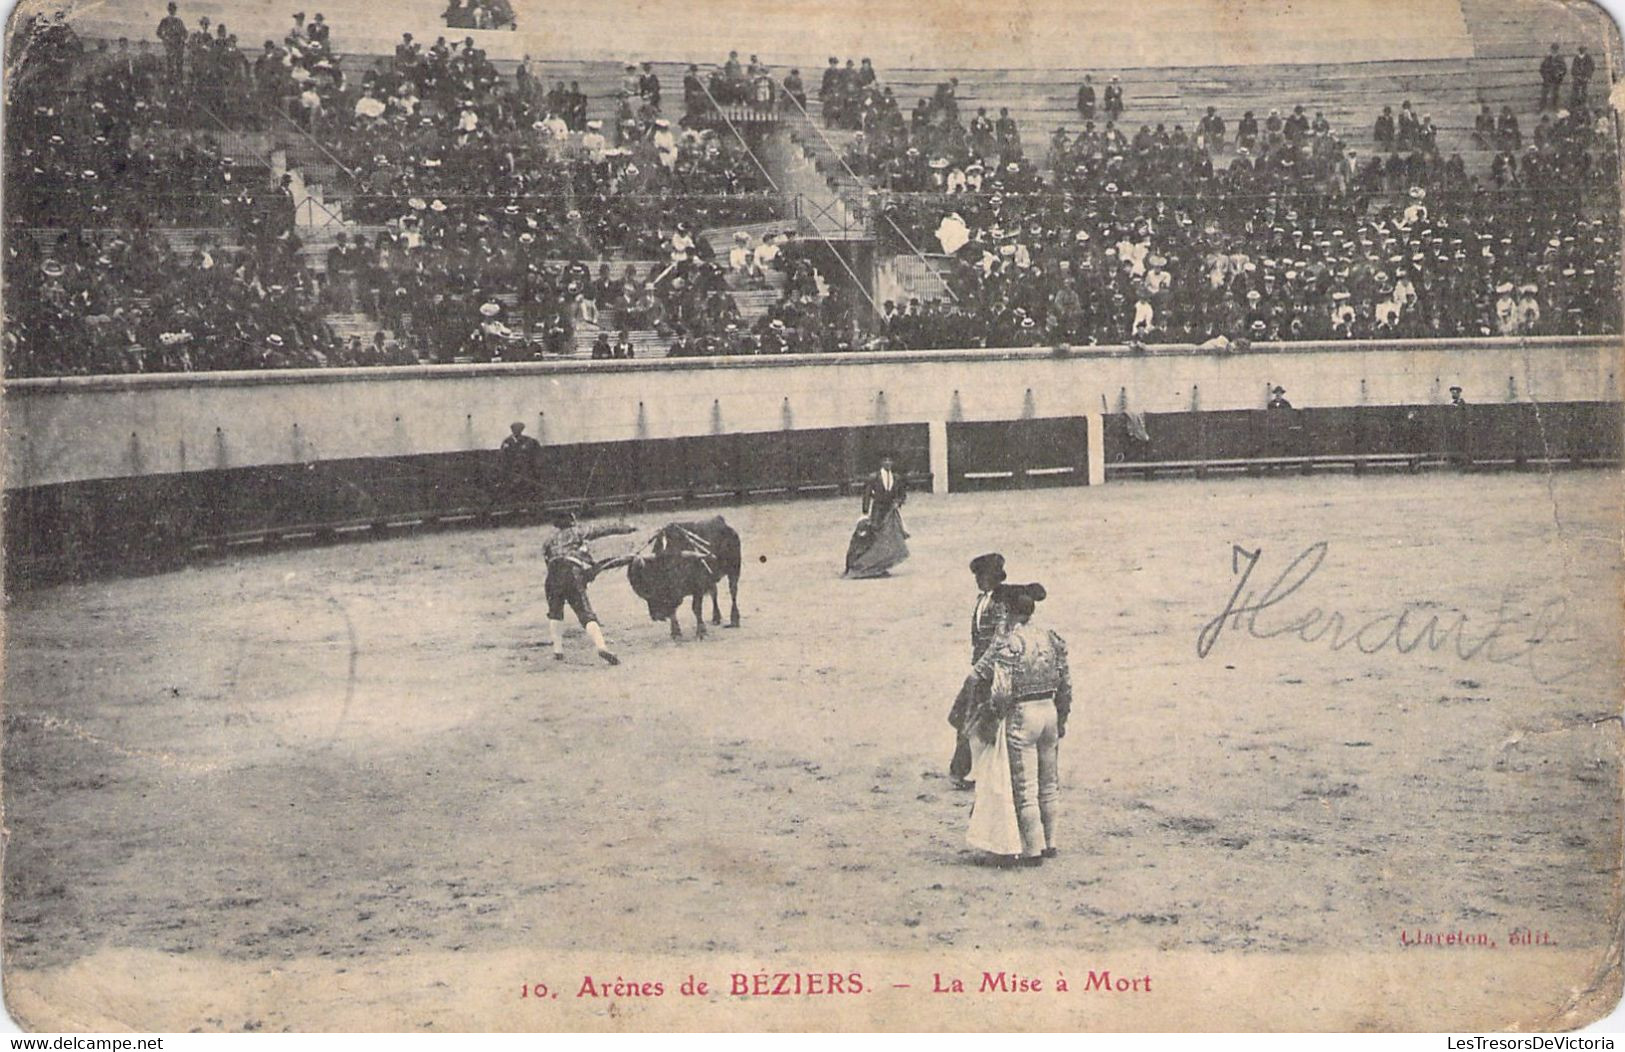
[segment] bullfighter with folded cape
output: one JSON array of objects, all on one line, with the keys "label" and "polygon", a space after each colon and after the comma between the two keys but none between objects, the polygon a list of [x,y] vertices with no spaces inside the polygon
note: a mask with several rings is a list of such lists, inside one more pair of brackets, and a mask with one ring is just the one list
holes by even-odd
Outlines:
[{"label": "bullfighter with folded cape", "polygon": [[848,546],[844,576],[850,578],[867,578],[887,576],[892,568],[909,557],[906,541],[909,536],[903,525],[899,509],[907,498],[906,482],[894,470],[894,461],[889,453],[881,458],[879,469],[866,479],[862,501],[863,519],[857,524]]}]

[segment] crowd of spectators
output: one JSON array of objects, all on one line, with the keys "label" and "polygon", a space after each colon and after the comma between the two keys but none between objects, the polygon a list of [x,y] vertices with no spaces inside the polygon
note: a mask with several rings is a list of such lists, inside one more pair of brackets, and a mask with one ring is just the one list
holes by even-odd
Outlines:
[{"label": "crowd of spectators", "polygon": [[245,179],[222,152],[216,135],[194,129],[181,115],[186,103],[168,87],[163,61],[148,47],[131,49],[127,41],[85,50],[63,25],[50,62],[36,65],[32,53],[14,82],[8,102],[11,131],[6,140],[5,161],[8,216],[38,226],[75,227],[139,221],[143,215],[160,214],[172,220],[202,225],[227,222],[233,201],[244,188]]},{"label": "crowd of spectators", "polygon": [[[63,375],[137,371],[248,368],[350,361],[322,321],[316,283],[300,257],[290,182],[260,167],[239,171],[214,137],[190,127],[191,93],[235,44],[227,31],[178,34],[173,10],[162,25],[166,55],[123,41],[86,50],[60,18],[27,25],[29,49],[45,41],[47,51],[27,50],[13,79],[5,154],[6,197],[4,357],[7,376]],[[158,227],[160,223],[210,227],[193,250],[179,255]]]},{"label": "crowd of spectators", "polygon": [[[577,85],[547,87],[525,62],[512,78],[501,77],[470,39],[455,47],[440,41],[426,50],[405,37],[392,61],[381,60],[363,74],[354,101],[323,125],[324,141],[356,179],[351,215],[362,223],[413,219],[413,213],[444,212],[449,220],[489,216],[488,237],[513,239],[528,233],[548,254],[652,254],[681,221],[692,228],[772,217],[777,203],[759,196],[766,187],[740,146],[708,129],[678,126],[661,114],[658,77],[629,65],[614,128],[606,135],[603,118],[587,118],[586,98]],[[523,212],[523,222],[499,219]]]},{"label": "crowd of spectators", "polygon": [[[595,358],[635,357],[631,332],[651,333],[657,350],[669,357],[831,351],[858,346],[856,293],[828,287],[803,243],[790,242],[787,232],[768,233],[759,242],[743,231],[733,245],[715,253],[682,230],[675,234],[673,259],[653,262],[625,262],[618,272],[610,263],[580,260],[519,262],[498,257],[472,259],[460,253],[437,253],[426,260],[461,259],[465,281],[443,280],[453,272],[426,278],[419,268],[393,274],[373,262],[396,253],[393,241],[381,253],[356,252],[360,277],[352,285],[377,304],[377,313],[441,360],[464,357],[477,361],[528,359],[572,352],[580,326],[591,326],[598,334],[589,354]],[[778,289],[774,302],[752,320],[743,316],[733,293],[742,288]],[[328,269],[343,284],[345,269],[330,258]],[[383,302],[393,281],[396,306]]]},{"label": "crowd of spectators", "polygon": [[613,325],[671,335],[677,325],[708,326],[725,311],[738,312],[713,268],[700,255],[686,224],[674,231],[667,243],[671,258],[627,263],[615,274],[607,261],[592,265],[578,252],[561,261],[526,229],[516,237],[494,236],[492,223],[431,212],[427,223],[391,223],[372,240],[343,238],[326,260],[329,291],[334,310],[364,309],[436,361],[465,356],[484,361],[572,353],[578,327],[584,323],[607,330]]},{"label": "crowd of spectators", "polygon": [[771,69],[754,54],[750,55],[748,64],[741,63],[738,51],[731,51],[726,61],[702,78],[698,65],[689,65],[683,84],[686,115],[692,119],[702,119],[721,107],[745,106],[770,111],[792,99],[804,109],[806,96],[799,69],[792,69],[781,85],[774,77]]},{"label": "crowd of spectators", "polygon": [[237,128],[263,127],[271,110],[289,109],[306,123],[345,88],[344,57],[333,48],[332,28],[321,11],[308,18],[304,12],[295,12],[280,40],[266,39],[252,59],[224,23],[211,26],[208,16],[200,16],[189,31],[174,1],[155,31],[163,49],[161,80],[169,95],[166,113],[172,120],[195,108],[204,108],[215,122]]},{"label": "crowd of spectators", "polygon": [[15,225],[7,231],[3,279],[7,288],[3,355],[8,376],[44,376],[371,364],[397,360],[339,343],[323,320],[318,288],[300,257],[300,241],[289,226],[246,233],[240,246],[225,246],[206,235],[189,255],[178,255],[162,233],[149,228],[129,228],[36,238]]},{"label": "crowd of spectators", "polygon": [[992,163],[985,134],[977,151],[931,155],[911,149],[887,162],[890,183],[927,192],[891,196],[879,234],[898,253],[920,244],[939,253],[948,295],[886,308],[879,340],[888,347],[1043,343],[1192,343],[1226,346],[1252,340],[1408,338],[1619,332],[1617,188],[1612,124],[1581,108],[1543,115],[1534,142],[1523,147],[1512,115],[1480,117],[1480,131],[1497,151],[1483,179],[1471,175],[1459,153],[1443,158],[1432,121],[1407,103],[1383,109],[1375,128],[1379,152],[1363,158],[1347,147],[1321,112],[1272,110],[1261,123],[1249,110],[1231,130],[1212,106],[1191,129],[1144,125],[1129,139],[1110,118],[1123,112],[1116,93],[1103,129],[1089,121],[1075,138],[1058,128],[1049,146],[1050,177],[1010,150]]},{"label": "crowd of spectators", "polygon": [[855,70],[850,60],[843,66],[832,56],[819,89],[824,118],[829,126],[855,132],[844,153],[846,168],[880,188],[901,192],[971,189],[978,185],[985,169],[1021,164],[1024,156],[1019,127],[1004,107],[996,120],[982,106],[967,126],[961,119],[957,95],[958,79],[952,77],[938,85],[932,97],[919,99],[906,115],[892,88],[880,83],[868,58]]},{"label": "crowd of spectators", "polygon": [[[1407,100],[1376,117],[1371,155],[1360,157],[1322,114],[1299,105],[1228,120],[1212,106],[1192,124],[1124,126],[1129,101],[1113,76],[1097,109],[1092,77],[1078,89],[1079,131],[1055,129],[1042,172],[1028,157],[1008,109],[963,118],[954,77],[906,111],[869,61],[831,59],[816,89],[827,125],[854,133],[844,163],[887,193],[876,235],[882,252],[930,252],[947,292],[874,308],[861,288],[826,271],[831,259],[783,231],[707,246],[699,231],[781,216],[750,141],[719,131],[716,106],[805,107],[808,91],[797,69],[781,80],[754,54],[683,78],[684,118],[668,117],[652,64],[627,64],[609,114],[594,115],[578,82],[547,84],[530,58],[504,76],[471,38],[423,46],[406,33],[392,55],[348,75],[323,15],[296,14],[287,33],[249,62],[225,25],[187,27],[172,2],[151,43],[82,46],[61,19],[36,18],[19,27],[33,59],[13,85],[14,129],[7,142],[6,362],[9,375],[484,360],[572,353],[583,326],[598,328],[594,357],[629,357],[641,331],[672,356],[1039,344],[1196,343],[1220,350],[1254,341],[1619,332],[1619,234],[1612,122],[1588,100],[1589,56],[1543,64],[1542,112],[1527,141],[1511,108],[1479,113],[1473,139],[1494,158],[1481,175],[1439,145],[1437,128]],[[345,232],[317,269],[300,249],[289,177],[234,162],[195,120],[200,104],[218,124],[253,126],[274,109],[291,114],[344,176]],[[447,11],[448,26],[512,24],[503,0],[457,1]],[[396,335],[339,341],[322,319],[325,313],[365,315]],[[211,227],[194,249],[177,255],[159,225]],[[754,287],[780,290],[766,310],[742,315],[735,292]],[[1566,108],[1550,77],[1570,82]]]},{"label": "crowd of spectators", "polygon": [[1360,208],[1353,198],[1264,196],[1211,212],[1193,201],[1110,199],[1068,206],[1064,197],[983,198],[966,223],[956,212],[938,227],[947,247],[960,242],[946,266],[955,301],[905,307],[887,335],[899,347],[1057,342],[1080,344],[1193,343],[1223,348],[1242,341],[1448,337],[1525,334],[1618,332],[1618,225],[1532,203],[1520,208],[1482,191],[1453,206],[1435,207],[1418,187],[1405,204]]},{"label": "crowd of spectators", "polygon": [[791,242],[785,233],[753,245],[747,236],[737,237],[734,245],[712,262],[712,280],[720,289],[725,270],[736,276],[736,283],[768,284],[768,272],[782,274],[779,299],[753,321],[746,322],[730,302],[710,317],[701,317],[698,324],[678,323],[667,353],[669,357],[837,352],[861,347],[864,331],[860,320],[867,313],[860,293],[848,286],[827,283],[806,242]]}]

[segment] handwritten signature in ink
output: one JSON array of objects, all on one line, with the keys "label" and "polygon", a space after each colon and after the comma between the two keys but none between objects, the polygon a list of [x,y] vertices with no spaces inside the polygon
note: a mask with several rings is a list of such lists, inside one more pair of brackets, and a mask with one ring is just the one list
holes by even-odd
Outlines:
[{"label": "handwritten signature in ink", "polygon": [[1288,600],[1298,597],[1328,557],[1329,543],[1322,540],[1301,551],[1261,593],[1247,588],[1264,550],[1232,546],[1232,573],[1239,577],[1223,609],[1203,626],[1197,637],[1197,657],[1207,658],[1228,628],[1260,640],[1291,636],[1310,644],[1325,642],[1333,652],[1353,646],[1365,654],[1376,654],[1390,648],[1400,654],[1446,652],[1465,662],[1479,659],[1494,664],[1524,666],[1537,682],[1548,685],[1563,682],[1590,666],[1589,660],[1564,667],[1539,654],[1543,646],[1549,651],[1570,617],[1567,599],[1555,596],[1531,611],[1514,609],[1505,594],[1492,620],[1471,625],[1468,614],[1432,612],[1409,606],[1358,622],[1339,610],[1308,606],[1295,611],[1288,608]]}]

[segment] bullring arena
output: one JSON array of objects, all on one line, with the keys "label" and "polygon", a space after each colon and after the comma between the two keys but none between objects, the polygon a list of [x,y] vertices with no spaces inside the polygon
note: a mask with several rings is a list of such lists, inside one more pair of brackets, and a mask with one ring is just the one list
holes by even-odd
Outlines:
[{"label": "bullring arena", "polygon": [[[757,165],[705,209],[692,259],[671,224],[707,162],[644,187],[666,219],[573,190],[435,197],[433,168],[400,191],[451,202],[449,214],[384,192],[349,148],[389,151],[353,84],[320,99],[331,119],[271,91],[250,107],[203,93],[227,180],[168,198],[152,192],[158,278],[136,273],[142,224],[121,225],[130,184],[8,203],[4,969],[7,1009],[25,1027],[56,1030],[1569,1029],[1605,1015],[1619,997],[1621,521],[1617,186],[1284,190],[1306,226],[1340,208],[1393,227],[1430,254],[1417,201],[1439,224],[1438,268],[1420,261],[1397,325],[1319,332],[1306,319],[1347,299],[1370,307],[1326,230],[1330,256],[1253,280],[1241,266],[1202,299],[1163,299],[1142,272],[1073,283],[1107,297],[1038,302],[1033,267],[902,244],[946,209],[827,122],[835,91],[795,114],[782,68],[816,73],[824,51],[871,54],[912,100],[953,75],[962,107],[1006,104],[1029,144],[1027,201],[1064,178],[1042,145],[1086,66],[1129,83],[1129,122],[1304,99],[1360,127],[1393,91],[1417,95],[1437,116],[1447,152],[1469,142],[1479,101],[1516,104],[1527,126],[1549,37],[1598,57],[1592,101],[1605,98],[1619,57],[1618,35],[1588,8],[1507,8],[1470,0],[1338,23],[1288,9],[1104,28],[1090,47],[1031,43],[1060,5],[1028,11],[1033,24],[967,52],[962,26],[913,26],[904,10],[877,8],[868,38],[761,19],[761,43],[730,42],[715,24],[643,17],[616,46],[666,80],[667,106],[682,113],[682,69],[759,46],[778,84],[765,104],[714,98],[685,116]],[[946,713],[969,667],[967,562],[1003,553],[1012,579],[1046,586],[1034,621],[1069,640],[1075,710],[1061,747],[1060,853],[1033,870],[993,865],[964,841],[972,794],[954,788]],[[740,624],[678,641],[615,568],[590,587],[618,666],[600,662],[571,618],[561,662],[550,653],[541,554],[551,514],[636,529],[593,542],[599,557],[632,552],[666,522],[723,515],[743,539]],[[526,54],[547,83],[578,80],[590,115],[613,124],[620,62],[541,24],[542,13],[492,4],[469,32],[507,84]],[[387,20],[345,3],[327,8],[333,45],[293,46],[286,68],[382,69],[404,30],[433,40],[439,4],[401,5]],[[908,488],[909,559],[871,581],[841,577],[860,489],[888,453]],[[155,44],[145,149],[198,149],[200,114],[161,86],[172,75],[200,89],[267,82]],[[40,27],[70,80],[99,42],[153,37],[161,12],[123,1],[68,15],[86,58]],[[602,313],[557,321],[573,262],[644,270],[657,307],[605,291]],[[248,52],[283,38],[285,12],[188,4],[231,22]],[[1543,140],[1533,162],[1618,166],[1613,137]],[[1156,214],[1144,237],[1199,253],[1227,218],[1169,234],[1143,186],[1116,207]],[[38,127],[10,117],[7,168],[62,161]],[[419,280],[405,308],[370,286],[398,250]],[[1010,260],[1058,251],[1041,228],[1005,253],[990,224],[970,237]],[[1514,271],[1534,282],[1535,316],[1496,302]],[[448,110],[444,155],[487,147]],[[339,234],[389,245],[355,271]],[[540,442],[533,453],[497,452],[512,422]],[[635,350],[632,360],[588,350],[601,332]],[[728,260],[730,244],[776,244],[780,254]],[[378,359],[350,351],[349,334],[380,334]],[[1466,148],[1474,179],[1504,150]],[[210,302],[229,303],[235,329],[213,325]]]},{"label": "bullring arena", "polygon": [[[624,663],[603,668],[577,636],[564,665],[547,660],[535,528],[446,534],[264,556],[170,575],[54,589],[21,599],[11,618],[7,731],[12,817],[9,997],[23,1020],[47,1011],[66,1028],[501,1027],[794,1024],[837,1009],[818,999],[765,999],[726,1016],[666,1003],[571,1004],[582,974],[659,976],[857,969],[887,986],[838,1008],[853,1025],[927,1025],[936,1009],[888,986],[983,969],[1156,974],[1167,999],[1085,996],[1064,1017],[1073,1026],[1269,1025],[1276,1007],[1236,996],[1273,987],[1340,1002],[1327,1027],[1402,1027],[1441,1010],[1489,1020],[1506,997],[1568,998],[1555,965],[1598,961],[1593,911],[1613,893],[1619,828],[1598,805],[1618,782],[1617,667],[1603,661],[1547,687],[1526,668],[1436,653],[1359,652],[1289,639],[1224,638],[1203,662],[1195,638],[1231,591],[1229,544],[1241,541],[1282,562],[1322,538],[1331,544],[1312,601],[1366,619],[1403,606],[1492,614],[1504,591],[1519,611],[1565,596],[1571,613],[1538,663],[1542,676],[1609,652],[1618,636],[1617,475],[1587,473],[1160,482],[1082,490],[921,498],[908,506],[915,556],[890,579],[851,583],[836,576],[853,509],[830,499],[726,509],[746,541],[742,628],[675,645],[619,579],[602,579],[593,596]],[[948,788],[946,706],[964,671],[965,554],[996,545],[1050,590],[1045,620],[1073,642],[1080,711],[1062,745],[1065,855],[1033,875],[980,866],[962,840],[969,798]],[[1560,948],[1501,949],[1440,964],[1398,956],[1400,933],[1429,922],[1502,938],[1520,923],[1547,929]],[[516,1000],[523,982],[564,986],[562,1009]],[[1485,531],[1472,511],[1485,499],[1520,508]]]}]

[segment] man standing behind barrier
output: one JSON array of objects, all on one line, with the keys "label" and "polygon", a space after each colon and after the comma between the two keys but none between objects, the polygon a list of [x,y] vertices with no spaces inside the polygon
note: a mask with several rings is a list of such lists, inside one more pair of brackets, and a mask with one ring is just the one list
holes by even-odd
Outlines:
[{"label": "man standing behind barrier", "polygon": [[538,476],[542,451],[541,444],[533,437],[524,434],[525,425],[521,421],[510,424],[511,433],[503,441],[500,447],[501,486],[508,497],[522,501],[538,496]]},{"label": "man standing behind barrier", "polygon": [[592,579],[600,572],[627,563],[627,558],[613,558],[600,563],[595,562],[588,546],[590,541],[601,537],[634,532],[635,526],[621,522],[589,528],[579,527],[572,512],[560,512],[551,520],[556,531],[544,542],[543,551],[546,568],[545,593],[548,605],[549,632],[555,661],[564,661],[563,638],[563,617],[566,604],[574,611],[600,658],[610,665],[618,665],[618,658],[609,648],[587,595],[587,589]]},{"label": "man standing behind barrier", "polygon": [[1449,390],[1450,396],[1448,423],[1449,458],[1455,466],[1466,469],[1472,467],[1473,461],[1471,439],[1470,407],[1463,397],[1463,389],[1459,386],[1451,386]]}]

